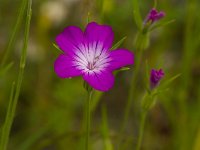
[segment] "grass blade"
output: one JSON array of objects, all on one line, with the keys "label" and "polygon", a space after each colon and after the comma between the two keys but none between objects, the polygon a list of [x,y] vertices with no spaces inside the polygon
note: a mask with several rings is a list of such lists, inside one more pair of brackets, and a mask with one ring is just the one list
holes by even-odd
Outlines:
[{"label": "grass blade", "polygon": [[7,145],[9,140],[10,129],[11,129],[14,117],[17,104],[21,87],[22,82],[23,78],[24,71],[26,60],[26,55],[27,51],[28,41],[30,26],[30,22],[31,18],[32,10],[31,11],[32,0],[29,0],[27,4],[27,14],[26,19],[25,30],[24,43],[21,55],[20,64],[19,73],[17,81],[16,90],[14,94],[14,88],[12,88],[11,99],[9,105],[7,114],[8,118],[5,122],[4,127],[2,133],[2,138],[0,148],[0,150],[5,150],[7,149]]},{"label": "grass blade", "polygon": [[13,31],[11,35],[10,39],[8,43],[8,45],[6,49],[5,53],[3,57],[0,65],[2,66],[0,67],[4,67],[13,47],[14,42],[15,42],[17,32],[18,33],[20,26],[22,22],[22,20],[24,15],[27,2],[27,0],[22,0],[22,1],[19,12],[16,23],[13,29]]}]

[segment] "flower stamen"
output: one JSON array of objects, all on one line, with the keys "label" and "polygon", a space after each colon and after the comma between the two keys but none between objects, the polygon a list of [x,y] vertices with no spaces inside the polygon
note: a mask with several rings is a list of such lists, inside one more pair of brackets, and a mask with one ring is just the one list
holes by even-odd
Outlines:
[{"label": "flower stamen", "polygon": [[97,68],[96,64],[99,59],[99,56],[98,56],[94,58],[93,62],[88,62],[87,67],[87,69],[91,70],[95,70],[93,69]]}]

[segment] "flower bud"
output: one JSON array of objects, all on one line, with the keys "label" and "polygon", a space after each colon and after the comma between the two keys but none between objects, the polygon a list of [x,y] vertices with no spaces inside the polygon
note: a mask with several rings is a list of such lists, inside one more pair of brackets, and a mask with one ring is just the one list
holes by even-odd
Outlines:
[{"label": "flower bud", "polygon": [[162,69],[157,70],[153,69],[151,70],[150,81],[150,88],[153,89],[159,84],[161,79],[163,78],[164,74],[164,73]]},{"label": "flower bud", "polygon": [[149,23],[151,24],[159,20],[165,16],[165,12],[161,11],[159,12],[154,8],[152,8],[148,14],[146,18],[144,23],[146,24]]}]

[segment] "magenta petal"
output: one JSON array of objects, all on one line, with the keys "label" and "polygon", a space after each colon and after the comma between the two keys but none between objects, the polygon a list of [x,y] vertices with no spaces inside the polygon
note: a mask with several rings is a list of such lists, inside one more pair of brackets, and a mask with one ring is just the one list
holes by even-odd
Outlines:
[{"label": "magenta petal", "polygon": [[64,52],[70,55],[75,53],[73,52],[76,51],[78,46],[79,45],[83,42],[84,38],[84,37],[83,33],[81,29],[75,26],[70,26],[66,28],[65,28],[63,32],[59,34],[56,38],[56,42],[60,48]]},{"label": "magenta petal", "polygon": [[114,77],[112,73],[108,71],[104,70],[104,71],[98,73],[92,72],[84,74],[83,77],[86,82],[88,82],[88,84],[94,88],[94,89],[105,92],[106,91],[107,91],[113,87],[114,83]]},{"label": "magenta petal", "polygon": [[132,65],[134,62],[134,56],[132,52],[125,49],[116,49],[118,50],[114,50],[110,52],[110,56],[111,60],[109,68],[111,68],[111,70],[119,69],[120,68],[128,65]]},{"label": "magenta petal", "polygon": [[107,49],[111,48],[113,42],[114,36],[114,34],[111,27],[106,25],[100,25],[94,22],[92,22],[88,24],[85,31],[85,36],[88,43],[92,43],[97,42],[103,44],[103,48]]},{"label": "magenta petal", "polygon": [[164,17],[165,16],[165,12],[162,11],[158,13],[157,16],[157,20],[158,20]]},{"label": "magenta petal", "polygon": [[68,78],[81,75],[81,70],[77,69],[77,65],[75,65],[75,64],[72,59],[72,58],[66,55],[62,54],[56,59],[56,60],[54,64],[54,70],[57,75],[61,78]]}]

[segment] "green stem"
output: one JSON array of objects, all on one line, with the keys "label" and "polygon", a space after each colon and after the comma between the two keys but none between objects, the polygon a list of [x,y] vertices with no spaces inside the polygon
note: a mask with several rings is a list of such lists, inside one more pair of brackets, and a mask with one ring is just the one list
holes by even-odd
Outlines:
[{"label": "green stem", "polygon": [[154,92],[151,91],[151,93],[146,92],[148,93],[146,93],[141,101],[141,111],[139,131],[138,141],[136,146],[136,150],[140,150],[142,143],[143,136],[144,132],[145,122],[147,114],[150,109],[154,103],[154,102],[156,98],[154,95]]},{"label": "green stem", "polygon": [[25,9],[27,4],[27,0],[22,0],[19,12],[17,19],[17,20],[13,29],[13,31],[11,35],[10,39],[8,43],[8,45],[6,49],[5,53],[3,57],[0,65],[2,66],[0,67],[4,67],[4,66],[7,61],[8,57],[10,54],[13,47],[14,42],[16,38],[16,34],[18,33],[20,25],[21,25],[24,13],[25,13]]},{"label": "green stem", "polygon": [[102,110],[102,125],[101,130],[103,138],[104,148],[104,150],[113,150],[113,148],[109,135],[109,130],[108,123],[107,112],[106,107],[103,103]]},{"label": "green stem", "polygon": [[90,130],[90,120],[91,116],[90,111],[91,113],[90,108],[90,106],[92,98],[92,90],[90,91],[88,91],[88,96],[86,106],[86,133],[85,146],[85,150],[89,150],[89,144]]},{"label": "green stem", "polygon": [[10,131],[13,121],[15,113],[18,100],[20,91],[23,78],[25,64],[26,62],[26,57],[28,42],[29,32],[30,26],[31,14],[31,10],[32,0],[29,0],[27,4],[27,14],[26,19],[25,30],[24,43],[20,60],[20,68],[17,81],[16,90],[14,94],[14,89],[12,89],[11,96],[11,100],[10,100],[8,109],[5,123],[3,128],[1,141],[0,150],[6,150],[8,141],[9,139]]},{"label": "green stem", "polygon": [[139,4],[138,1],[140,0],[133,0],[133,16],[136,24],[139,30],[142,30],[142,23],[143,25],[142,21],[143,23],[142,19],[139,8]]},{"label": "green stem", "polygon": [[[129,93],[127,102],[125,108],[124,116],[122,124],[120,131],[119,141],[118,143],[118,147],[120,150],[120,145],[122,140],[123,140],[124,137],[123,134],[129,118],[130,113],[133,100],[133,97],[135,93],[136,85],[136,81],[138,80],[136,80],[139,75],[141,60],[142,55],[144,50],[144,47],[140,45],[144,42],[141,41],[147,40],[142,38],[145,36],[138,36],[136,40],[136,46],[137,44],[136,48],[137,50],[135,56],[136,54],[134,68],[134,73],[132,73],[131,83]],[[140,31],[139,35],[142,34]]]},{"label": "green stem", "polygon": [[146,111],[143,111],[141,115],[140,126],[139,134],[138,141],[136,148],[136,150],[140,150],[142,142],[144,130],[145,125],[146,115],[147,114]]},{"label": "green stem", "polygon": [[139,70],[140,66],[139,68],[141,61],[142,51],[139,51],[137,56],[135,64],[134,73],[132,75],[131,81],[131,85],[128,98],[127,104],[125,108],[125,112],[124,119],[122,127],[122,131],[126,130],[125,129],[125,127],[127,123],[131,108],[132,102],[133,97],[136,83],[136,79],[137,79],[139,72]]}]

